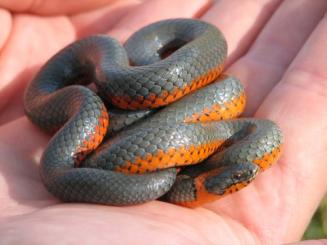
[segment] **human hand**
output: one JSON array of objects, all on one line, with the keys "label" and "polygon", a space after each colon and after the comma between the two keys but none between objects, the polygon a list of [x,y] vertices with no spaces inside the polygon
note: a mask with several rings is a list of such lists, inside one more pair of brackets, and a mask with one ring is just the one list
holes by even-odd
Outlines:
[{"label": "human hand", "polygon": [[[18,11],[19,1],[1,1],[0,21],[3,33],[0,38],[0,152],[0,196],[1,200],[0,242],[44,244],[61,243],[128,243],[227,244],[239,243],[244,244],[262,243],[274,244],[299,240],[321,198],[326,192],[327,185],[324,176],[327,172],[324,160],[327,138],[323,133],[327,126],[327,115],[322,105],[327,102],[324,84],[327,78],[326,63],[327,20],[323,16],[327,9],[326,0],[297,0],[289,1],[265,0],[259,2],[247,1],[221,1],[214,4],[204,0],[196,1],[183,0],[170,2],[164,0],[148,1],[107,1],[79,2],[78,6],[69,6],[69,2],[60,4],[55,1],[47,1],[31,8],[28,13],[9,14],[5,8]],[[285,136],[284,154],[277,164],[263,173],[248,187],[223,199],[194,210],[156,201],[137,206],[124,208],[82,204],[62,204],[46,191],[39,177],[37,164],[49,138],[29,122],[23,113],[22,95],[26,85],[41,65],[59,49],[80,37],[99,32],[106,32],[122,41],[142,26],[158,20],[172,17],[198,17],[217,25],[225,34],[229,47],[228,72],[240,78],[246,86],[248,101],[246,114],[271,119],[281,127]],[[64,14],[59,16],[49,16],[57,13]]]}]

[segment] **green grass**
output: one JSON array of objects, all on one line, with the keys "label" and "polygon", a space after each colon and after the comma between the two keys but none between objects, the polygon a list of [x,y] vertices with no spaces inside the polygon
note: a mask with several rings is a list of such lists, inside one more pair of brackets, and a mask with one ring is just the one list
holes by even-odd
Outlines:
[{"label": "green grass", "polygon": [[303,240],[312,239],[327,238],[327,196],[326,196],[321,203],[320,206],[315,213],[303,237]]}]

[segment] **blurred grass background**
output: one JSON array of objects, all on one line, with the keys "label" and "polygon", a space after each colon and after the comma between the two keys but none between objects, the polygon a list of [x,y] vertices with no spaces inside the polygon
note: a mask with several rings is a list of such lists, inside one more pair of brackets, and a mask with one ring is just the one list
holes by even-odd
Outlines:
[{"label": "blurred grass background", "polygon": [[315,213],[303,237],[303,240],[310,239],[312,239],[327,238],[327,196],[325,196],[325,197],[321,203],[320,206]]}]

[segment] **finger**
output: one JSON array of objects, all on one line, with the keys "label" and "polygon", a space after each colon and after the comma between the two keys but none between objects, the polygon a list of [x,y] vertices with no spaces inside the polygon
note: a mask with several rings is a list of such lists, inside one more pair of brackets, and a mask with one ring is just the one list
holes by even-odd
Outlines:
[{"label": "finger", "polygon": [[0,50],[1,50],[7,39],[10,33],[10,31],[12,27],[12,18],[10,14],[7,10],[3,9],[0,8],[0,19],[1,27],[0,44]]},{"label": "finger", "polygon": [[89,35],[100,33],[104,33],[113,28],[114,25],[127,13],[133,11],[134,8],[143,2],[139,0],[123,0],[121,1],[116,1],[111,4],[104,7],[74,15],[71,18],[72,23],[75,27],[77,34],[78,38],[80,38]]},{"label": "finger", "polygon": [[[323,196],[326,192],[327,188],[326,176],[327,172],[326,158],[327,140],[326,134],[327,126],[327,113],[325,106],[327,103],[327,71],[326,67],[327,61],[327,16],[325,15],[287,71],[281,82],[274,88],[258,111],[258,116],[264,116],[276,121],[282,128],[285,135],[286,143],[284,152],[283,163],[279,165],[285,177],[282,179],[283,183],[283,192],[291,196],[291,198],[285,198],[284,203],[280,203],[280,205],[291,207],[283,218],[279,223],[285,224],[285,241],[293,241],[299,239]],[[268,189],[268,186],[262,189]]]},{"label": "finger", "polygon": [[246,52],[250,45],[264,26],[274,12],[278,7],[281,1],[279,0],[246,1],[240,0],[220,0],[206,12],[201,18],[204,20],[212,23],[222,30],[227,40],[228,46],[228,57],[227,65],[234,61],[244,53]]},{"label": "finger", "polygon": [[26,12],[30,13],[46,15],[53,14],[72,14],[86,11],[104,6],[111,3],[116,0],[95,0],[97,1],[92,0],[70,1],[52,0],[54,1],[40,0],[41,1],[29,0],[24,1],[16,0],[0,0],[0,7],[7,9],[14,12]]},{"label": "finger", "polygon": [[141,4],[130,13],[120,20],[117,24],[113,29],[109,31],[109,35],[114,37],[123,42],[133,33],[142,27],[153,22],[164,19],[173,18],[180,18],[184,17],[187,18],[195,17],[199,15],[209,6],[210,0],[202,0],[194,1],[184,0],[174,1],[158,0],[154,0]]},{"label": "finger", "polygon": [[13,25],[9,38],[8,37],[6,48],[2,50],[0,58],[0,111],[0,124],[7,122],[19,116],[23,115],[22,99],[24,86],[32,77],[41,64],[45,62],[48,58],[61,48],[75,39],[75,32],[69,20],[65,17],[60,16],[56,17],[43,18],[35,16],[25,15],[15,15]]},{"label": "finger", "polygon": [[309,240],[301,241],[287,244],[290,245],[326,245],[327,243],[327,239],[318,239],[316,240]]},{"label": "finger", "polygon": [[247,53],[243,57],[230,67],[228,72],[240,77],[245,85],[247,97],[248,98],[246,111],[243,115],[249,115],[253,114],[265,97],[280,79],[283,74],[306,40],[324,14],[327,8],[327,1],[323,0],[317,0],[313,5],[311,0],[293,0],[289,1],[284,1],[274,14]]}]

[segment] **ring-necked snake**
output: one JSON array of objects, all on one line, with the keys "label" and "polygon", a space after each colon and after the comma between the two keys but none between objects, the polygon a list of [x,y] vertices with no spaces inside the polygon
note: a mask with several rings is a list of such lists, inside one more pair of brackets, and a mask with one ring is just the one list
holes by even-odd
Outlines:
[{"label": "ring-necked snake", "polygon": [[[245,98],[243,86],[236,77],[221,74],[227,51],[227,46],[224,37],[216,27],[198,20],[184,19],[173,19],[158,22],[143,28],[131,36],[123,47],[115,40],[105,35],[96,35],[79,40],[60,51],[45,64],[27,88],[24,99],[25,111],[32,122],[48,132],[56,132],[45,150],[41,159],[41,177],[47,189],[54,195],[63,201],[96,203],[112,205],[129,205],[141,203],[159,198],[177,204],[194,207],[238,190],[247,185],[258,173],[271,165],[279,156],[282,143],[282,133],[276,124],[267,120],[246,118],[232,119],[239,116],[245,106]],[[92,82],[96,84],[99,95],[106,101],[106,106],[95,92],[84,86]],[[112,122],[108,131],[109,115]],[[105,137],[107,130],[112,137]]]}]

